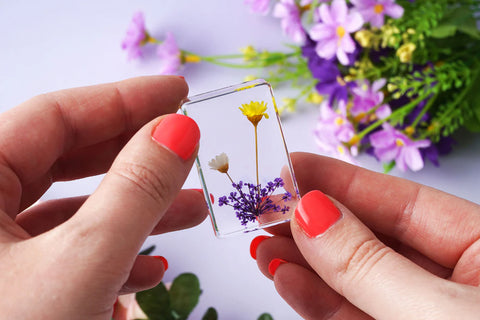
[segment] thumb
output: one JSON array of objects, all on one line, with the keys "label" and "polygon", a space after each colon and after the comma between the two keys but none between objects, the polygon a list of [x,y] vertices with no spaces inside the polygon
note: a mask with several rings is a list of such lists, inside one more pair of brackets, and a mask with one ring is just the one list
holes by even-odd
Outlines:
[{"label": "thumb", "polygon": [[70,237],[81,236],[82,246],[87,246],[87,251],[94,255],[100,252],[109,252],[109,257],[115,257],[120,261],[129,258],[133,259],[144,241],[163,216],[183,184],[191,168],[197,151],[200,134],[197,124],[190,118],[179,114],[170,114],[152,121],[141,129],[127,144],[117,157],[98,188],[88,199],[75,215],[62,226]]},{"label": "thumb", "polygon": [[[318,191],[311,191],[302,197],[297,207],[291,225],[293,237],[299,249],[314,271],[332,288],[360,309],[377,319],[410,319],[429,318],[442,319],[447,315],[462,314],[465,306],[460,297],[465,294],[460,286],[437,277],[423,269],[385,245],[343,205]],[[459,297],[452,303],[452,293]]]}]

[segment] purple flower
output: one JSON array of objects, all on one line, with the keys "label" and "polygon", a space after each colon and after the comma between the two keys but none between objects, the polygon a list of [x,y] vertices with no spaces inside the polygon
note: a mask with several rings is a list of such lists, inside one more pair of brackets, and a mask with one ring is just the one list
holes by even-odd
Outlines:
[{"label": "purple flower", "polygon": [[345,1],[346,0],[334,0],[331,5],[323,4],[319,7],[318,12],[321,19],[321,22],[313,26],[309,33],[311,38],[317,41],[316,51],[319,56],[326,59],[330,59],[336,56],[341,64],[348,65],[349,63],[347,53],[354,53],[356,46],[350,34],[360,29],[363,24],[363,20],[361,16],[358,12],[350,12]]},{"label": "purple flower", "polygon": [[407,136],[388,124],[384,124],[383,129],[370,135],[370,142],[374,150],[375,155],[381,162],[388,162],[395,160],[397,166],[400,170],[405,171],[409,168],[413,171],[417,171],[423,168],[424,162],[419,149],[429,147],[432,143],[428,140],[412,140]]},{"label": "purple flower", "polygon": [[420,150],[423,158],[431,161],[437,168],[440,164],[438,159],[440,155],[445,155],[449,154],[452,150],[453,146],[456,142],[453,138],[449,137],[441,137],[439,141],[427,148]]},{"label": "purple flower", "polygon": [[252,12],[257,13],[264,15],[268,14],[269,10],[270,0],[245,0],[244,3],[245,4],[250,6]]},{"label": "purple flower", "polygon": [[301,15],[300,10],[298,6],[294,0],[281,0],[274,6],[273,16],[281,19],[281,26],[284,33],[292,39],[295,43],[301,43],[305,42],[306,35],[301,22]]},{"label": "purple flower", "polygon": [[404,10],[401,6],[396,4],[394,0],[351,0],[351,2],[362,16],[365,22],[369,22],[374,27],[380,27],[384,25],[384,20],[385,14],[393,18],[397,19],[403,16]]},{"label": "purple flower", "polygon": [[353,163],[354,161],[352,154],[356,156],[357,150],[356,148],[349,149],[345,144],[350,141],[355,134],[354,127],[347,117],[345,103],[341,102],[337,110],[333,110],[328,103],[323,103],[320,107],[320,118],[317,124],[316,130],[314,131],[315,139],[320,150],[326,153],[348,162]]},{"label": "purple flower", "polygon": [[144,13],[139,11],[134,14],[130,24],[128,28],[124,39],[121,45],[122,49],[127,51],[128,55],[128,59],[135,59],[141,57],[142,53],[140,48],[144,43],[145,39],[147,38],[147,34],[145,28]]},{"label": "purple flower", "polygon": [[162,61],[162,66],[160,70],[160,74],[175,74],[179,71],[182,66],[182,62],[181,59],[182,53],[177,44],[175,38],[171,32],[168,32],[164,41],[158,46],[157,50],[157,54]]},{"label": "purple flower", "polygon": [[[276,178],[273,182],[268,182],[266,186],[262,188],[262,186],[249,183],[244,183],[240,180],[238,184],[234,183],[231,185],[237,190],[230,193],[229,196],[223,196],[219,198],[219,206],[231,206],[235,210],[236,216],[240,221],[242,225],[246,226],[250,222],[254,222],[261,215],[267,213],[280,212],[284,214],[291,208],[285,205],[282,206],[274,202],[271,197],[276,190],[283,187],[285,182],[280,178]],[[292,199],[292,195],[288,192],[282,193],[281,201],[286,202]]]},{"label": "purple flower", "polygon": [[[352,89],[352,91],[354,94],[353,105],[351,111],[351,113],[355,116],[363,115],[370,111],[374,108],[377,107],[375,114],[380,120],[387,117],[391,114],[391,110],[388,104],[381,104],[384,100],[384,94],[381,90],[386,83],[386,79],[380,79],[373,82],[371,86],[367,80],[363,84],[359,84],[357,87]],[[368,119],[361,119],[361,122],[364,122]]]},{"label": "purple flower", "polygon": [[347,103],[348,99],[349,90],[355,86],[355,82],[346,82],[341,75],[339,69],[335,64],[325,59],[322,63],[316,66],[316,71],[314,68],[314,73],[318,75],[317,80],[321,76],[320,82],[316,86],[317,92],[323,95],[327,95],[329,98],[329,104],[333,105],[340,102]]}]

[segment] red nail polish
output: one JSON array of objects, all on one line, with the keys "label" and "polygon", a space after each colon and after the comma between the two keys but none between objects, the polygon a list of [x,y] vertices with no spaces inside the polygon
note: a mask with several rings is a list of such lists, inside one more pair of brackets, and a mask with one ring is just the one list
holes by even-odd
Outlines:
[{"label": "red nail polish", "polygon": [[161,256],[154,256],[154,258],[161,260],[164,266],[164,270],[167,271],[169,266],[168,263],[168,262],[165,257]]},{"label": "red nail polish", "polygon": [[[213,194],[210,194],[210,199],[213,205],[215,199],[214,198]],[[203,189],[191,189],[194,190],[203,194]]]},{"label": "red nail polish", "polygon": [[326,232],[332,225],[342,217],[342,215],[340,211],[326,195],[316,189],[304,195],[300,200],[295,211],[295,217],[299,225],[310,238],[314,238],[319,236]]},{"label": "red nail polish", "polygon": [[259,245],[263,240],[270,238],[269,236],[261,235],[256,237],[251,241],[250,248],[250,253],[252,258],[256,260],[256,252]]},{"label": "red nail polish", "polygon": [[186,116],[178,114],[170,114],[165,116],[155,128],[152,133],[152,137],[156,142],[170,150],[184,160],[188,160],[195,150],[198,144],[200,136],[200,132],[198,126],[194,121],[194,120]]},{"label": "red nail polish", "polygon": [[288,262],[282,259],[276,258],[271,261],[268,266],[268,270],[270,274],[270,275],[274,276],[277,269],[281,264],[286,263]]},{"label": "red nail polish", "polygon": [[178,77],[184,80],[185,80],[185,77],[180,75],[178,75]]}]

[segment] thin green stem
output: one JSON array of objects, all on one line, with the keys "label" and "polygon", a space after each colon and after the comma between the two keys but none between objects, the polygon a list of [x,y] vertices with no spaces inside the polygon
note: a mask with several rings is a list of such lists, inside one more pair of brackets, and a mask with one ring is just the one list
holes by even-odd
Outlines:
[{"label": "thin green stem", "polygon": [[427,98],[431,93],[431,89],[424,94],[424,95],[420,96],[416,99],[408,104],[395,111],[389,116],[385,118],[379,120],[374,123],[368,127],[358,134],[358,138],[360,142],[367,134],[368,134],[386,122],[400,114],[407,112],[408,112],[412,109],[419,103],[423,100]]},{"label": "thin green stem", "polygon": [[216,59],[211,59],[203,57],[200,57],[201,60],[209,63],[225,67],[241,69],[248,69],[259,68],[260,66],[256,64],[237,64],[222,62],[214,60]]},{"label": "thin green stem", "polygon": [[421,120],[426,113],[431,107],[435,102],[438,96],[438,94],[437,94],[433,97],[431,98],[411,125],[412,128],[415,128]]}]

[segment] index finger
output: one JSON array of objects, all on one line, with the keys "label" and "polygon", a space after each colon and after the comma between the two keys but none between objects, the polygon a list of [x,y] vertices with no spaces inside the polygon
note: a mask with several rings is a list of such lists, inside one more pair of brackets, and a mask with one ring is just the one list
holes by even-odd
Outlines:
[{"label": "index finger", "polygon": [[403,179],[374,172],[333,159],[316,155],[304,153],[295,153],[291,156],[301,195],[313,190],[321,190],[341,202],[347,207],[368,226],[373,230],[395,238],[417,250],[443,266],[450,268],[454,267],[464,251],[480,238],[480,207],[476,204],[432,188],[428,187]]}]

